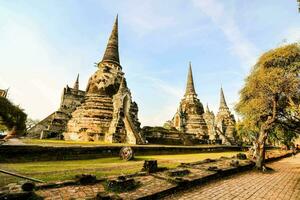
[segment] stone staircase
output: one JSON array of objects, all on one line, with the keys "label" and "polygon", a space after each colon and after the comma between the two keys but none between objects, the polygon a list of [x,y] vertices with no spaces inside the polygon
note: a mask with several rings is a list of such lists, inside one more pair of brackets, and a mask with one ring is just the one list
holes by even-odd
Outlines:
[{"label": "stone staircase", "polygon": [[136,141],[136,144],[144,144],[145,142],[143,138],[141,136],[138,131],[133,124],[133,123],[130,118],[126,115],[124,118],[124,122],[127,133],[128,134],[132,134],[131,137],[134,137]]}]

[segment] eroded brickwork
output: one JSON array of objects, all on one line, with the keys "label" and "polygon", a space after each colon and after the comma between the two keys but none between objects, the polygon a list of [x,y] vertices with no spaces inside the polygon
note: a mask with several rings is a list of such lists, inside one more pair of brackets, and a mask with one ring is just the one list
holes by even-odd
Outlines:
[{"label": "eroded brickwork", "polygon": [[97,70],[89,79],[86,91],[79,90],[79,83],[78,76],[72,89],[68,86],[64,89],[60,107],[57,111],[53,113],[30,130],[30,136],[44,138],[53,138],[69,140],[84,141],[104,141],[110,143],[121,143],[140,144],[144,143],[144,139],[140,136],[140,123],[138,119],[138,106],[132,99],[130,90],[127,87],[126,80],[119,60],[118,39],[118,18],[116,18],[103,58],[97,65]]}]

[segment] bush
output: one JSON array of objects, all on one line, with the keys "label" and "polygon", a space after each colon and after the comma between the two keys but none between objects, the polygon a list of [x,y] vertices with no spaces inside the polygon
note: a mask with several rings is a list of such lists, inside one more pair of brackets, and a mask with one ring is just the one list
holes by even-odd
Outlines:
[{"label": "bush", "polygon": [[27,114],[18,106],[16,106],[10,102],[7,98],[1,97],[0,98],[0,117],[2,126],[6,126],[8,130],[12,130],[14,128],[16,132],[16,134],[20,135],[23,134],[26,129],[26,125],[25,123],[27,118]]}]

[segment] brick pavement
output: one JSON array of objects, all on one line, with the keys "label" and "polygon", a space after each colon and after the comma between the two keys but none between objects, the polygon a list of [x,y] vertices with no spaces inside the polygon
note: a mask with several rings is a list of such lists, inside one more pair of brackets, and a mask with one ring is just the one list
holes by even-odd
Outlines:
[{"label": "brick pavement", "polygon": [[40,190],[36,192],[38,195],[42,196],[46,200],[58,200],[81,199],[83,200],[89,198],[94,198],[97,194],[99,192],[105,192],[104,188],[102,184],[94,184],[96,185],[78,186],[68,186],[59,188],[55,188],[46,190]]},{"label": "brick pavement", "polygon": [[300,154],[297,154],[295,158],[291,157],[266,165],[270,167],[275,171],[267,173],[263,173],[255,171],[249,171],[244,173],[231,176],[224,179],[215,181],[203,186],[198,186],[165,198],[167,200],[176,199],[189,200],[191,199],[196,200],[200,199],[211,200],[218,199],[227,200],[232,199],[236,200],[240,199],[259,200],[263,199],[282,200],[300,200]]}]

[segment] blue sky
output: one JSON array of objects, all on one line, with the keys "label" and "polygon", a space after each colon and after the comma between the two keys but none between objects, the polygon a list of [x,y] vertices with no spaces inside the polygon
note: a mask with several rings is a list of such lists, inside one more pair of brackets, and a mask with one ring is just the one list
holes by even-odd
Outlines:
[{"label": "blue sky", "polygon": [[195,86],[200,100],[204,105],[209,104],[210,108],[216,112],[219,105],[219,91],[222,84],[227,101],[231,109],[238,100],[238,92],[242,87],[244,79],[260,54],[269,49],[277,47],[283,43],[299,41],[300,37],[300,15],[298,11],[296,0],[224,0],[143,0],[112,0],[108,1],[94,0],[26,0],[0,0],[0,88],[9,88],[9,98],[17,104],[21,105],[32,119],[42,119],[59,107],[60,97],[64,86],[68,84],[72,86],[78,72],[80,76],[80,88],[85,89],[88,79],[96,69],[93,64],[99,61],[102,57],[116,14],[119,13],[119,29],[120,59],[133,97],[139,106],[139,118],[143,125],[161,125],[167,120],[172,118],[184,93],[188,66],[188,61],[192,62]]}]

